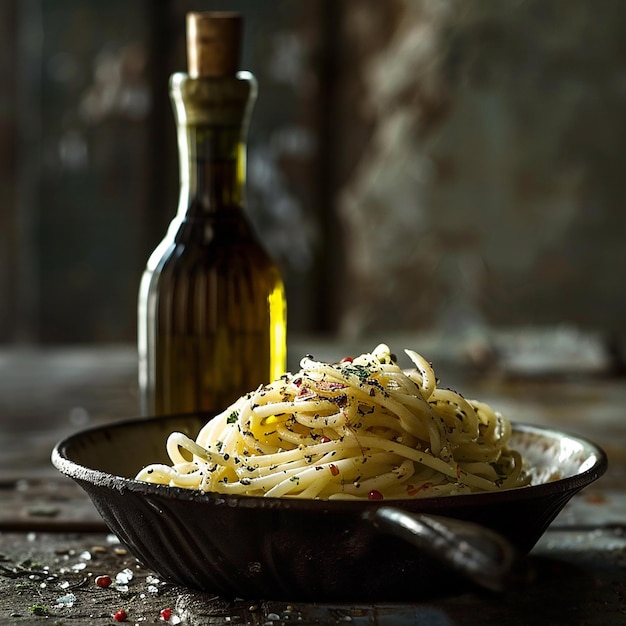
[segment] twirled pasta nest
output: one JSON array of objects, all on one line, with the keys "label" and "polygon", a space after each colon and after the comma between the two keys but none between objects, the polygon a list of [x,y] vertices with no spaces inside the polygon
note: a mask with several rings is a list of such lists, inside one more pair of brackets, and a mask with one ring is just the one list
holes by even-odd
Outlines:
[{"label": "twirled pasta nest", "polygon": [[508,446],[511,430],[510,422],[483,402],[465,399],[455,391],[439,387],[432,366],[425,358],[411,350],[404,350],[416,368],[403,371],[386,345],[380,344],[373,352],[332,364],[320,362],[307,355],[301,362],[301,369],[245,395],[205,425],[194,441],[182,433],[171,433],[166,446],[172,465],[153,464],[140,471],[136,479],[213,492],[271,497],[385,499],[414,498],[521,487],[529,482],[520,454]]}]

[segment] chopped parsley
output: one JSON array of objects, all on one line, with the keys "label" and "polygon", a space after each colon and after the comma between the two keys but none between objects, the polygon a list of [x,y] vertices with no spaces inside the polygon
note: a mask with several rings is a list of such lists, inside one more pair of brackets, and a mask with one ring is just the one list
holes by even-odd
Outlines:
[{"label": "chopped parsley", "polygon": [[33,615],[42,616],[47,616],[48,614],[48,608],[46,605],[36,604],[34,605],[33,605],[28,608],[29,612],[33,614]]},{"label": "chopped parsley", "polygon": [[370,369],[362,365],[358,365],[350,364],[342,367],[342,372],[351,375],[356,376],[362,383],[366,381],[372,374]]}]

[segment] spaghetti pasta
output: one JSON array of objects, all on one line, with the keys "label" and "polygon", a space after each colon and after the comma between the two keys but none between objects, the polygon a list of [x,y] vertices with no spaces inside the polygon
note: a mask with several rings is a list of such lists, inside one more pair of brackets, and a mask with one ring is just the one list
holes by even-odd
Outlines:
[{"label": "spaghetti pasta", "polygon": [[520,453],[509,448],[511,423],[485,403],[463,398],[458,392],[439,387],[430,362],[412,350],[405,351],[416,368],[402,371],[387,346],[381,343],[374,351],[330,365],[306,355],[297,374],[288,374],[244,396],[204,425],[195,441],[180,432],[170,434],[166,447],[172,465],[154,464],[144,468],[136,475],[138,480],[221,493],[271,497],[378,499],[412,498],[507,489],[529,484]]}]

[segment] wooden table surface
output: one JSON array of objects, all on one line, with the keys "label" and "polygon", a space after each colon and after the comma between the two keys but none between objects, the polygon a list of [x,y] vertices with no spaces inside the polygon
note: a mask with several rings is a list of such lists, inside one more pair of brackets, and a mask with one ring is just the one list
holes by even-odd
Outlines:
[{"label": "wooden table surface", "polygon": [[[50,452],[56,441],[83,428],[128,418],[137,414],[136,359],[133,346],[36,350],[5,350],[0,352],[0,625],[37,624],[113,624],[113,613],[124,608],[131,624],[183,623],[196,625],[215,624],[385,624],[485,625],[498,624],[626,624],[626,380],[612,372],[580,371],[557,376],[505,376],[495,373],[480,375],[443,358],[435,367],[443,382],[469,396],[487,401],[513,420],[553,426],[588,437],[606,450],[610,468],[604,477],[575,497],[550,527],[529,556],[536,574],[532,583],[497,596],[467,588],[447,590],[441,598],[421,603],[332,605],[273,602],[260,598],[232,602],[172,585],[141,566],[109,532],[83,492],[50,465]],[[316,357],[333,359],[355,349],[332,342],[316,342]],[[100,575],[129,578],[106,588],[98,587],[94,581]],[[159,616],[163,609],[173,610],[168,623]],[[290,349],[295,355],[304,354],[298,345]]]}]

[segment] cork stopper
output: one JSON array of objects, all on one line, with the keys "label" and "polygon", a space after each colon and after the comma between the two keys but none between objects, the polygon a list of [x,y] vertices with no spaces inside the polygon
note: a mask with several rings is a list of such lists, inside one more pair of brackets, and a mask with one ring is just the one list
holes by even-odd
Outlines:
[{"label": "cork stopper", "polygon": [[188,73],[191,78],[227,76],[236,74],[239,69],[243,24],[243,20],[240,14],[228,12],[193,12],[187,14],[187,39]]}]

